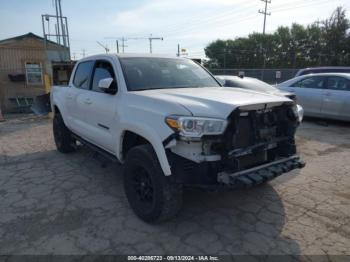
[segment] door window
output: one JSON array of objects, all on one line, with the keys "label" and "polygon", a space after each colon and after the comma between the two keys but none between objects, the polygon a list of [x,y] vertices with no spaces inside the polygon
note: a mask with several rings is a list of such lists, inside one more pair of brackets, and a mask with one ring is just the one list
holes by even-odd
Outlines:
[{"label": "door window", "polygon": [[97,61],[95,66],[93,80],[92,86],[92,90],[99,92],[103,92],[98,86],[100,80],[107,78],[113,78],[115,81],[115,74],[112,66],[109,62],[105,61]]},{"label": "door window", "polygon": [[74,78],[73,83],[75,87],[85,89],[89,89],[90,85],[90,78],[92,70],[94,63],[94,61],[86,61],[88,62],[83,62],[79,63],[77,68],[75,74]]},{"label": "door window", "polygon": [[324,87],[325,81],[325,77],[321,77],[320,76],[316,77],[309,77],[299,81],[292,85],[292,86],[297,87],[304,88],[321,89]]},{"label": "door window", "polygon": [[328,77],[327,89],[329,89],[341,91],[350,91],[350,80],[349,80],[345,78],[336,76],[331,76],[333,77]]}]

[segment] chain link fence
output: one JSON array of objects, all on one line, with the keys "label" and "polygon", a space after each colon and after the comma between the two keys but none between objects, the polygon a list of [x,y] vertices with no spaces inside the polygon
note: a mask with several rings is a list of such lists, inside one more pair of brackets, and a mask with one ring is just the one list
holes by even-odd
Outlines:
[{"label": "chain link fence", "polygon": [[290,79],[294,77],[298,71],[300,69],[209,69],[212,74],[217,75],[236,75],[234,76],[243,75],[249,77],[257,78],[268,83],[273,84],[280,83]]}]

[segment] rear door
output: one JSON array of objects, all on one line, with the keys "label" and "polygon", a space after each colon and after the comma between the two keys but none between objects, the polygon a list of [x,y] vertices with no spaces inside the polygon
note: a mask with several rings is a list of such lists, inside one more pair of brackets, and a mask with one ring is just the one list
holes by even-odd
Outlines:
[{"label": "rear door", "polygon": [[290,92],[295,93],[297,97],[297,103],[301,105],[304,109],[306,115],[315,116],[320,116],[321,112],[322,103],[323,97],[322,95],[326,81],[326,77],[322,76],[309,76],[311,77],[306,77],[294,83],[289,87],[284,89]]},{"label": "rear door", "polygon": [[96,145],[114,154],[116,141],[113,140],[112,134],[116,133],[113,128],[115,128],[114,121],[118,122],[118,114],[116,113],[117,103],[116,94],[109,94],[102,91],[98,86],[99,81],[106,78],[113,78],[116,83],[116,77],[115,70],[112,65],[112,61],[104,60],[96,60],[92,74],[91,88],[87,97],[89,103],[87,107],[85,108],[89,133],[87,139]]},{"label": "rear door", "polygon": [[323,95],[322,112],[325,116],[332,118],[341,119],[350,119],[350,80],[344,77],[338,76],[328,76],[327,79],[327,83],[325,88],[322,94]]},{"label": "rear door", "polygon": [[85,137],[87,136],[87,120],[86,109],[89,103],[88,98],[89,91],[91,79],[91,75],[94,63],[94,61],[85,61],[78,64],[74,74],[73,80],[66,93],[66,107],[68,111],[68,116],[69,128],[75,133],[80,136]]}]

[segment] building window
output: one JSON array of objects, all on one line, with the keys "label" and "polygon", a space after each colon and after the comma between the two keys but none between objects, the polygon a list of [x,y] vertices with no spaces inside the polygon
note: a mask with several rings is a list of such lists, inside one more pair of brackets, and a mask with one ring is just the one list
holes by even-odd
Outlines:
[{"label": "building window", "polygon": [[30,85],[42,85],[43,83],[42,74],[42,70],[41,63],[31,63],[27,62],[25,65],[26,75],[27,84]]}]

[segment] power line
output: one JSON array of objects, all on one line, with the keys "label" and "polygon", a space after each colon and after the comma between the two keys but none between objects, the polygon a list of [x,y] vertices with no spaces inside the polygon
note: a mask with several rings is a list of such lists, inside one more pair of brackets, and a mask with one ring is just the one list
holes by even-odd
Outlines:
[{"label": "power line", "polygon": [[[168,27],[164,29],[167,30],[171,31],[175,29],[176,30],[182,27],[187,26],[190,24],[197,23],[202,23],[202,22],[215,17],[221,17],[227,13],[231,13],[232,11],[233,10],[228,10],[227,6],[223,7],[210,9],[210,10],[206,12],[200,12],[199,15],[195,16],[191,16],[191,18],[183,21],[182,22],[181,24],[177,23],[168,25]],[[242,5],[242,4],[248,2],[245,0],[241,0],[243,1],[236,2],[235,5],[238,6]],[[214,13],[216,14],[213,16],[209,16]]]},{"label": "power line", "polygon": [[222,20],[226,20],[228,18],[232,18],[233,15],[236,15],[237,12],[242,13],[242,11],[247,10],[252,6],[252,3],[251,3],[247,5],[243,5],[243,8],[238,8],[234,10],[227,10],[227,6],[226,8],[225,6],[226,12],[221,12],[217,14],[210,16],[205,16],[201,15],[201,18],[194,19],[190,20],[187,20],[179,25],[176,26],[171,28],[171,27],[165,30],[169,30],[168,31],[166,35],[167,36],[174,33],[179,32],[183,32],[181,31],[187,30],[192,27],[196,27],[200,26],[201,27],[205,24],[207,24],[213,22],[213,21],[218,22]]},{"label": "power line", "polygon": [[152,48],[152,41],[155,40],[159,40],[163,41],[163,37],[152,37],[152,33],[149,38],[148,37],[150,44],[150,51],[151,55],[153,51]]},{"label": "power line", "polygon": [[203,28],[203,26],[208,25],[213,25],[213,23],[225,23],[225,21],[230,20],[231,20],[234,15],[235,19],[237,17],[236,13],[239,12],[241,17],[242,16],[242,12],[249,9],[250,7],[251,6],[246,6],[243,8],[239,8],[234,10],[234,11],[230,10],[226,12],[222,13],[212,16],[206,17],[202,19],[198,19],[197,21],[190,23],[183,24],[172,30],[168,31],[165,35],[167,38],[175,34],[187,32],[191,32],[195,30],[197,30],[198,27]]},{"label": "power line", "polygon": [[[260,0],[264,2],[265,2],[265,7],[264,11],[260,10],[258,11],[259,13],[264,15],[263,30],[263,35],[265,35],[266,23],[266,18],[267,14],[269,17],[271,14],[271,12],[267,12],[267,5],[271,3],[271,0]],[[263,69],[267,68],[266,67],[266,48],[264,48],[261,44],[261,46],[263,53]],[[261,78],[263,81],[264,77],[264,70],[262,70],[261,74]]]},{"label": "power line", "polygon": [[98,41],[97,40],[97,44],[101,46],[103,48],[104,48],[106,53],[110,52],[109,51],[109,48],[105,45],[104,45]]},{"label": "power line", "polygon": [[123,54],[125,51],[125,49],[123,48],[127,47],[125,44],[126,41],[131,40],[143,40],[147,39],[149,42],[150,53],[154,52],[153,51],[153,47],[152,42],[155,40],[159,40],[163,41],[163,37],[153,37],[152,34],[148,37],[105,37],[105,39],[117,39],[117,50],[119,53],[119,45],[118,40],[121,40],[122,44],[121,45]]},{"label": "power line", "polygon": [[[193,23],[188,23],[179,25],[178,27],[165,33],[165,37],[170,38],[178,38],[180,34],[185,33],[189,33],[193,32],[198,31],[198,28],[203,28],[203,26],[212,26],[218,24],[219,28],[221,29],[225,27],[232,26],[243,21],[251,20],[258,17],[255,15],[244,15],[251,9],[251,5],[244,5],[244,8],[239,8],[222,13],[218,15],[210,16],[203,17],[203,19],[198,19]],[[299,0],[289,4],[278,4],[271,10],[275,12],[278,11],[291,10],[306,6],[323,3],[325,1],[315,0],[309,0],[307,4],[304,0]]]},{"label": "power line", "polygon": [[[222,12],[218,19],[218,14],[210,16],[202,16],[203,20],[195,17],[191,19],[195,23],[182,24],[191,20],[187,20],[177,26],[181,28],[172,28],[173,30],[169,32],[166,32],[165,36],[170,35],[166,38],[181,38],[180,35],[182,33],[189,33],[198,30],[198,28],[202,28],[207,25],[210,26],[215,26],[220,23],[219,28],[221,29],[229,27],[233,27],[239,23],[247,21],[251,22],[252,21],[258,19],[258,15],[251,15],[243,16],[248,10],[247,6],[242,3],[240,8],[226,12]],[[274,3],[273,8],[269,8],[273,13],[280,12],[288,11],[307,6],[325,4],[330,2],[323,0],[308,0],[306,4],[304,0],[297,0],[292,3],[283,5]],[[84,41],[85,43],[89,45],[92,40],[78,39],[73,39],[74,42]],[[94,48],[90,47],[89,51]],[[149,39],[145,37],[141,39]],[[190,47],[185,45],[188,49]],[[235,15],[234,19],[231,18]],[[130,39],[129,37],[124,39]],[[113,45],[115,45],[115,41]]]}]

